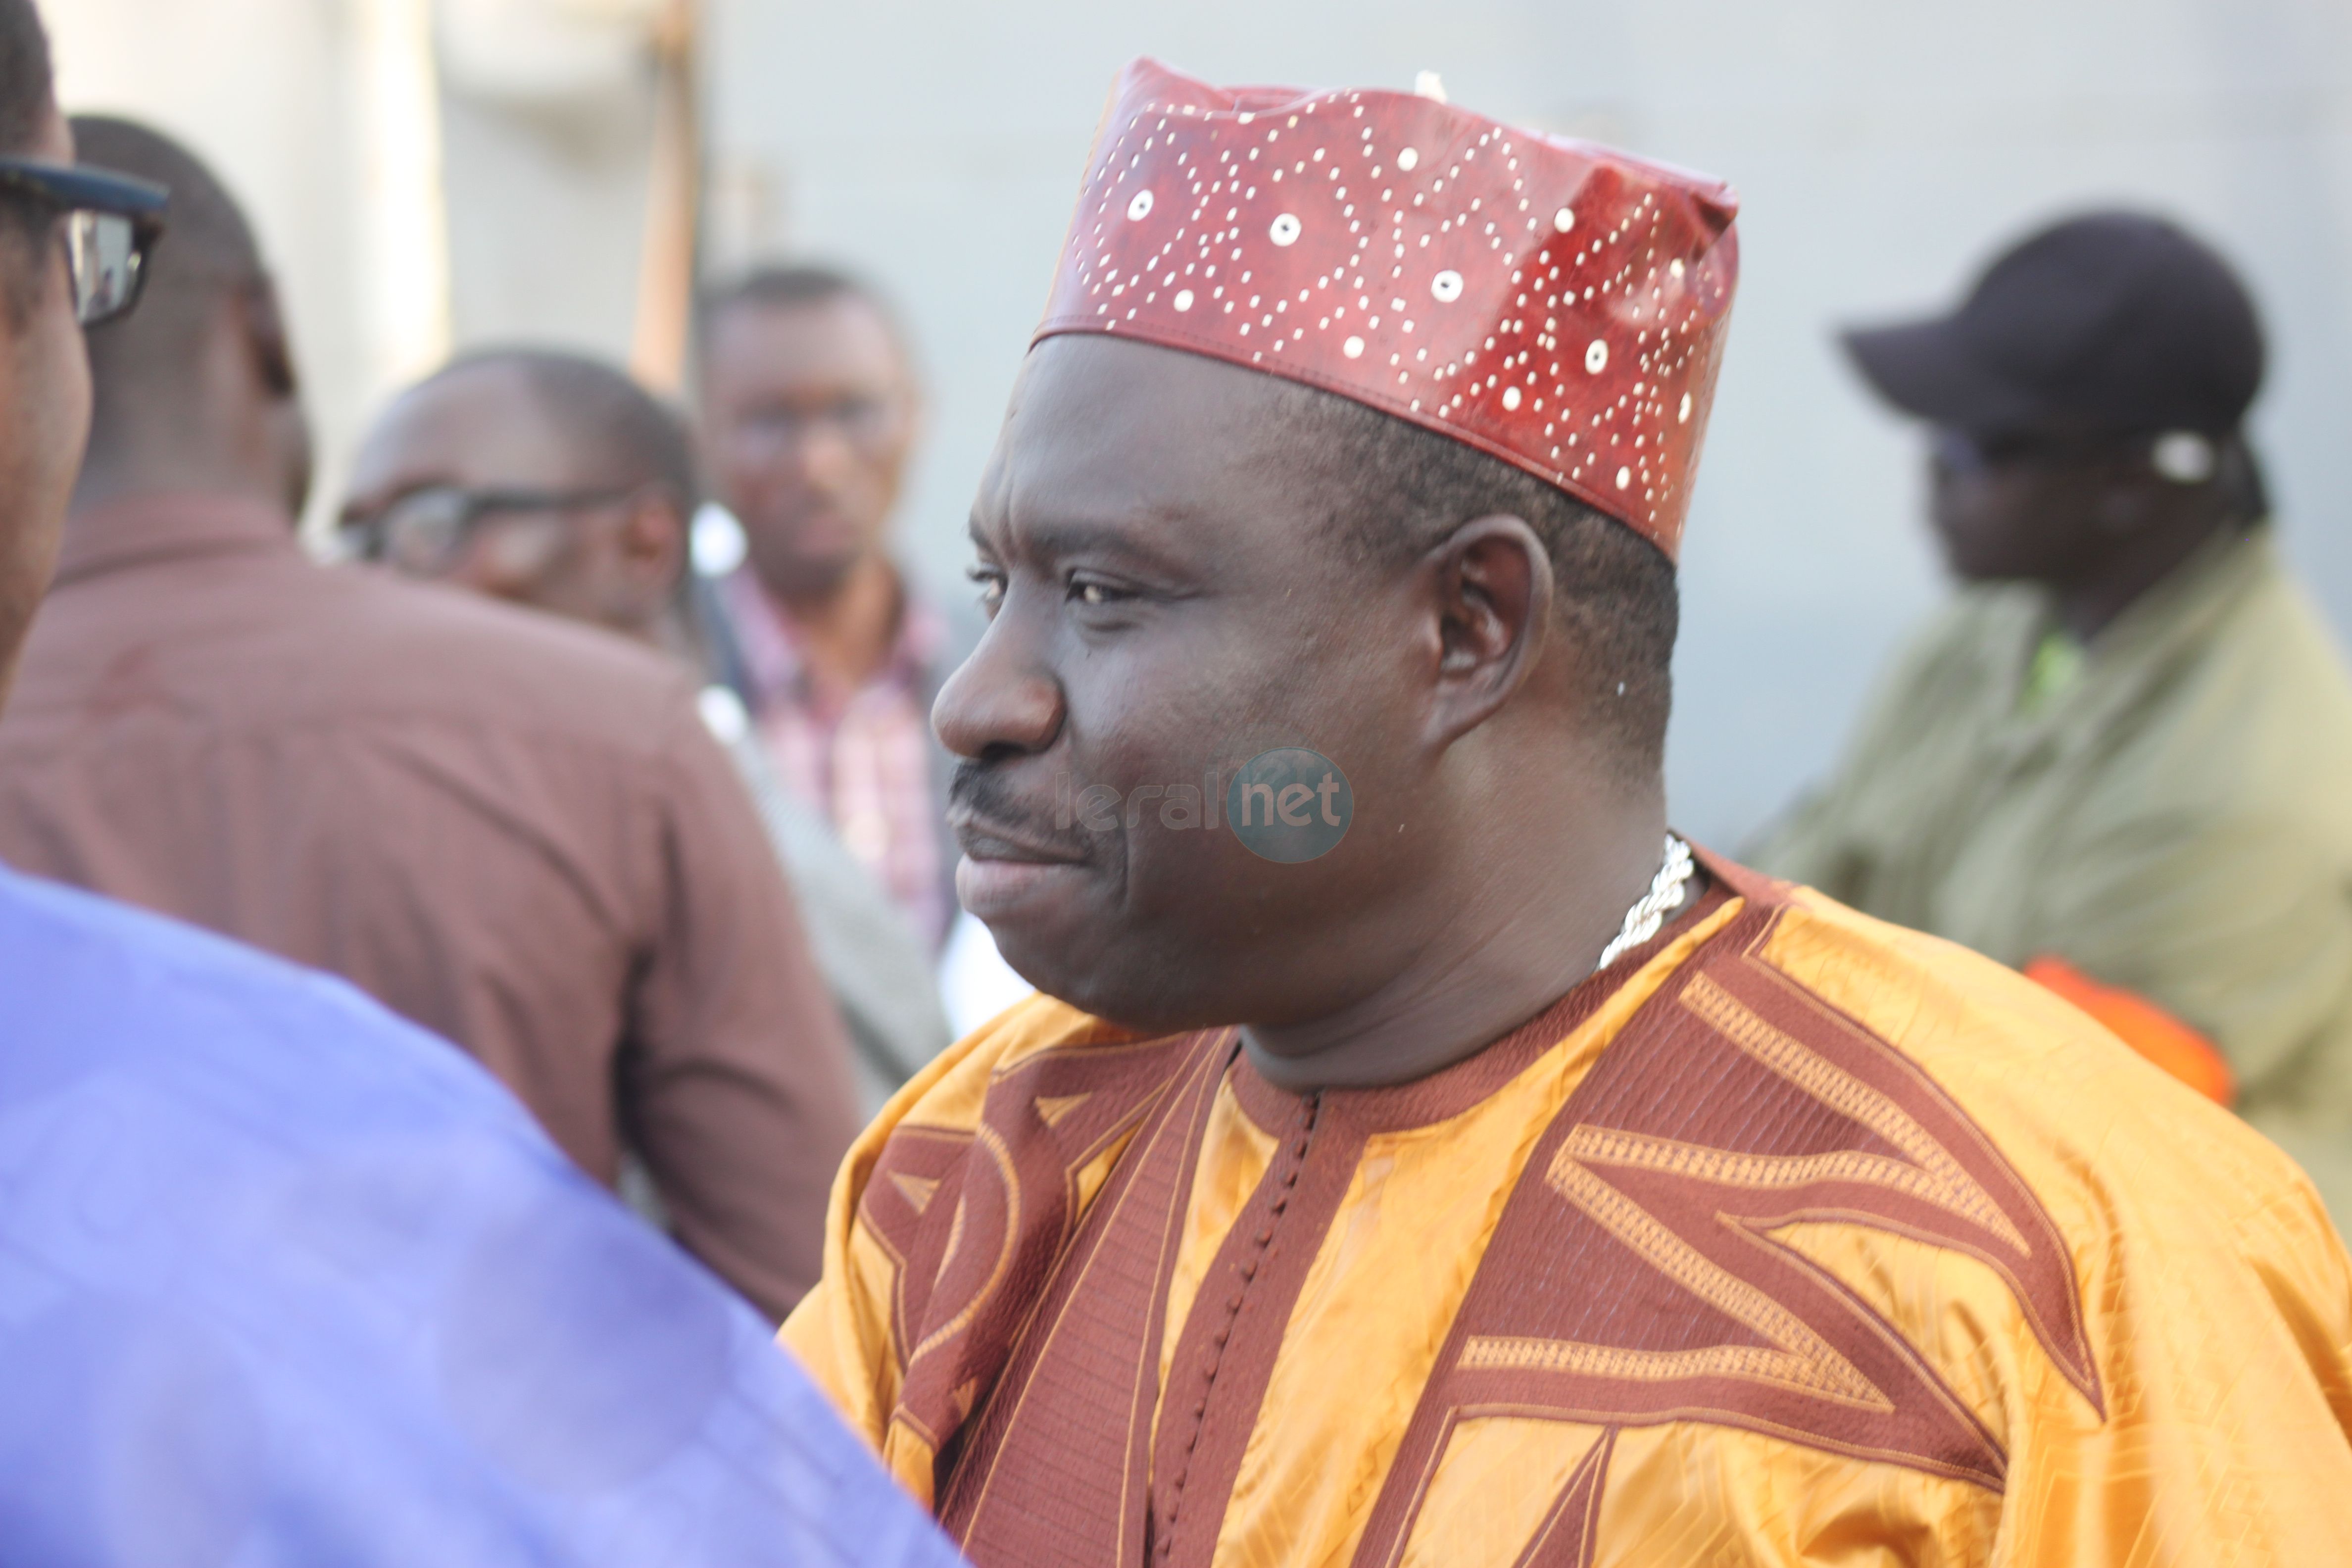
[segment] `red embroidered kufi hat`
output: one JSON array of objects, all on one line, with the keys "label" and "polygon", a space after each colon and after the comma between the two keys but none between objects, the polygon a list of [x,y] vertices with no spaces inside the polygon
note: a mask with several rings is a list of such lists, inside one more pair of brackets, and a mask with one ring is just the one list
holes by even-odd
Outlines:
[{"label": "red embroidered kufi hat", "polygon": [[1736,197],[1727,185],[1590,144],[1511,128],[1426,97],[1391,91],[1213,88],[1141,59],[1125,71],[1103,123],[1037,339],[1067,332],[1111,332],[1215,357],[1326,389],[1474,446],[1576,495],[1675,555],[1717,374],[1737,273]]}]

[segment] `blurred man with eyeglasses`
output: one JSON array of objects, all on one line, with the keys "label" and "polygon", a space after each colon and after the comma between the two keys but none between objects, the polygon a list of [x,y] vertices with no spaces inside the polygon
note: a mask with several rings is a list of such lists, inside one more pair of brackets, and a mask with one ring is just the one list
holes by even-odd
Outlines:
[{"label": "blurred man with eyeglasses", "polygon": [[1954,939],[2042,979],[2195,1087],[2236,1109],[2303,1160],[2343,1224],[2352,1220],[2352,684],[2335,642],[2279,559],[2243,419],[2262,380],[2264,350],[2252,300],[2222,258],[2173,224],[2131,212],[2076,216],[2027,238],[1994,262],[1958,310],[1939,319],[1847,333],[1846,348],[1881,396],[1929,426],[1932,521],[1961,592],[1893,668],[1835,773],[1756,850],[1756,864],[1885,918]]},{"label": "blurred man with eyeglasses", "polygon": [[940,688],[970,650],[980,631],[977,613],[931,601],[893,557],[890,526],[920,426],[919,399],[908,354],[895,319],[870,287],[829,267],[796,266],[758,270],[709,294],[700,310],[696,391],[699,440],[719,501],[740,521],[747,548],[741,564],[717,584],[741,694],[786,785],[830,817],[847,849],[884,882],[917,934],[936,952],[957,915],[952,872],[959,852],[946,827],[946,790],[953,761],[931,734],[929,714]]},{"label": "blurred man with eyeglasses", "polygon": [[[690,530],[701,490],[688,434],[677,416],[618,369],[572,353],[520,348],[469,353],[398,396],[369,432],[357,456],[338,528],[345,555],[595,625],[668,652],[707,679],[714,669],[713,617],[688,564]],[[704,718],[737,763],[794,884],[815,956],[849,1031],[867,1110],[873,1110],[950,1042],[925,949],[875,879],[847,853],[821,814],[783,787],[736,693],[714,680],[700,694]]]},{"label": "blurred man with eyeglasses", "polygon": [[0,860],[194,921],[350,979],[394,1009],[465,1047],[509,1085],[582,1168],[610,1185],[633,1155],[647,1172],[677,1239],[771,1314],[782,1315],[813,1279],[828,1178],[856,1122],[846,1050],[784,883],[740,780],[698,715],[696,681],[671,663],[601,633],[379,573],[325,570],[302,556],[293,530],[310,472],[310,440],[275,293],[248,226],[220,182],[182,147],[126,121],[77,120],[85,155],[171,187],[174,217],[135,316],[91,340],[96,415],[53,590],[26,647],[17,701],[0,726]]}]

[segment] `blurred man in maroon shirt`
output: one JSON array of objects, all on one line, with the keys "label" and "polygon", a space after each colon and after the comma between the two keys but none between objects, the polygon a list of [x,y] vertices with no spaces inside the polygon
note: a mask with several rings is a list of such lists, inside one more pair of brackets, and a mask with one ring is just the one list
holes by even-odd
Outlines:
[{"label": "blurred man in maroon shirt", "polygon": [[[829,1176],[855,1126],[845,1050],[789,896],[741,784],[698,716],[691,677],[625,641],[455,593],[311,565],[296,547],[293,519],[309,480],[309,442],[274,291],[247,224],[209,170],[161,135],[117,120],[76,121],[86,156],[171,187],[174,222],[138,314],[91,341],[97,411],[52,595],[43,606],[0,737],[0,859],[189,920],[352,979],[394,1009],[463,1046],[512,1087],[575,1161],[609,1184],[632,1152],[644,1163],[679,1239],[770,1313],[781,1315],[813,1280]],[[547,495],[526,504],[559,510],[589,499]]]}]

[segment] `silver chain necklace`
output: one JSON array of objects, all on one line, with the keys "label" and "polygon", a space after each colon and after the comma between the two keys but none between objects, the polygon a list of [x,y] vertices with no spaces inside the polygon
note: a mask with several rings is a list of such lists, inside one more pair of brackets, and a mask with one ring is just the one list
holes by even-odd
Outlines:
[{"label": "silver chain necklace", "polygon": [[1602,952],[1595,970],[1605,968],[1622,953],[1648,941],[1660,930],[1666,915],[1681,903],[1685,888],[1694,875],[1695,868],[1689,844],[1670,833],[1664,839],[1664,859],[1647,891],[1627,910],[1620,932]]}]

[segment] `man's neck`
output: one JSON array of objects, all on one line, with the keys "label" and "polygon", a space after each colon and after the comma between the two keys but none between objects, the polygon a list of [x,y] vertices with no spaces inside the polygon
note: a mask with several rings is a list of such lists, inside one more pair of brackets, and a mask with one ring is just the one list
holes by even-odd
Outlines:
[{"label": "man's neck", "polygon": [[2150,530],[2126,542],[2078,576],[2067,582],[2052,584],[2054,614],[2060,626],[2079,643],[2086,647],[2129,607],[2179,569],[2228,525],[2223,520],[2198,519]]},{"label": "man's neck", "polygon": [[816,690],[836,697],[855,691],[871,680],[886,665],[899,633],[905,612],[905,594],[898,572],[887,557],[877,553],[861,558],[828,594],[821,597],[799,601],[775,600],[791,623],[803,667]]},{"label": "man's neck", "polygon": [[[1453,888],[1430,888],[1423,896],[1431,914],[1426,945],[1377,990],[1325,1017],[1295,1027],[1245,1027],[1243,1040],[1253,1067],[1270,1082],[1296,1092],[1390,1085],[1412,1081],[1467,1058],[1535,1016],[1590,973],[1659,870],[1665,831],[1663,795],[1653,793],[1612,804],[1579,805],[1572,820],[1538,821],[1528,833],[1490,836],[1484,854],[1466,851],[1454,858],[1470,872]],[[1680,908],[1699,890],[1695,879]]]},{"label": "man's neck", "polygon": [[130,498],[160,495],[211,497],[283,507],[282,486],[274,478],[258,475],[237,466],[192,460],[187,462],[94,462],[86,464],[70,500],[68,512],[72,517],[92,512]]}]

